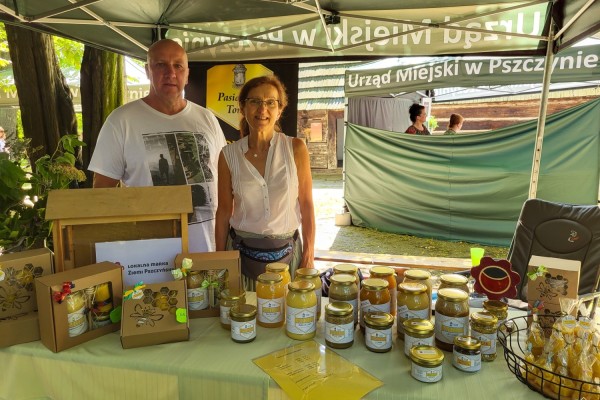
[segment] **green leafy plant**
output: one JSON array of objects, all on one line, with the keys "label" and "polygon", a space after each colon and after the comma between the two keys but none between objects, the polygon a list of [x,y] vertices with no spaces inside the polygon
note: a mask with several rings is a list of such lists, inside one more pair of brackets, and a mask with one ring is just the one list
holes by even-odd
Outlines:
[{"label": "green leafy plant", "polygon": [[74,182],[81,182],[86,180],[85,173],[75,167],[76,155],[76,147],[86,145],[75,135],[64,135],[60,140],[56,150],[52,155],[45,155],[36,160],[32,169],[28,156],[29,140],[16,139],[8,143],[9,152],[0,153],[0,253],[24,250],[49,239],[52,229],[51,222],[44,219],[48,194],[51,190],[68,188]]},{"label": "green leafy plant", "polygon": [[428,129],[432,132],[438,127],[438,122],[436,117],[432,115],[431,115],[427,118],[426,123],[428,125]]}]

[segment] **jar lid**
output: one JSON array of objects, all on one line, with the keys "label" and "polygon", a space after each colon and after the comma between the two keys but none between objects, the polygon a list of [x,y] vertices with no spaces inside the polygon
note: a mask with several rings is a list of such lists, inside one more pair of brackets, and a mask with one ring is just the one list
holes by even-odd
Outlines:
[{"label": "jar lid", "polygon": [[257,279],[259,283],[272,284],[282,282],[283,278],[281,275],[271,272],[267,272],[259,275]]},{"label": "jar lid", "polygon": [[319,276],[319,270],[314,268],[301,268],[296,270],[296,277],[305,279],[308,278],[314,278]]},{"label": "jar lid", "polygon": [[389,283],[385,280],[378,278],[369,278],[362,281],[362,287],[363,287],[368,290],[376,290],[374,291],[380,290],[387,289]]},{"label": "jar lid", "polygon": [[443,283],[454,286],[467,284],[468,280],[468,278],[462,275],[456,274],[444,274],[440,276],[440,281]]},{"label": "jar lid", "polygon": [[358,267],[352,264],[338,264],[333,267],[334,271],[334,273],[340,273],[353,274],[357,273]]},{"label": "jar lid", "polygon": [[419,346],[412,347],[410,351],[410,356],[411,360],[420,364],[421,365],[429,367],[434,367],[438,366],[442,363],[444,359],[444,355],[442,351],[434,346],[424,345],[417,345]]},{"label": "jar lid", "polygon": [[492,314],[486,311],[481,311],[483,312],[475,312],[471,314],[471,318],[472,322],[483,325],[495,326],[498,322],[498,318]]},{"label": "jar lid", "polygon": [[398,285],[398,289],[400,292],[414,294],[418,294],[422,293],[427,292],[427,286],[421,283],[417,282],[403,282]]},{"label": "jar lid", "polygon": [[426,280],[430,278],[431,274],[427,271],[419,269],[409,269],[404,272],[405,279],[406,278],[417,280]]},{"label": "jar lid", "polygon": [[371,276],[376,277],[386,277],[390,276],[395,275],[395,271],[391,267],[381,266],[375,266],[370,269],[370,272]]},{"label": "jar lid", "polygon": [[330,281],[333,283],[334,282],[338,284],[345,285],[351,285],[355,283],[357,278],[353,275],[343,274],[339,274],[335,275],[335,274],[330,277]]},{"label": "jar lid", "polygon": [[344,316],[349,315],[353,313],[353,308],[352,304],[343,302],[333,302],[326,305],[325,309],[327,314],[338,316]]},{"label": "jar lid", "polygon": [[290,291],[303,293],[308,292],[315,290],[315,285],[312,283],[305,280],[301,280],[299,281],[295,281],[288,284],[288,288]]},{"label": "jar lid", "polygon": [[406,333],[421,334],[428,334],[434,332],[434,325],[428,320],[416,318],[411,318],[403,321],[403,328]]},{"label": "jar lid", "polygon": [[496,311],[506,311],[508,308],[508,304],[498,300],[487,300],[483,302],[483,308],[487,310]]},{"label": "jar lid", "polygon": [[365,324],[375,327],[387,327],[393,325],[394,321],[394,317],[389,313],[378,311],[370,312],[365,315],[364,320]]},{"label": "jar lid", "polygon": [[266,272],[284,272],[289,271],[289,265],[285,263],[277,262],[273,263],[270,263],[266,264],[265,268]]},{"label": "jar lid", "polygon": [[452,288],[444,288],[438,290],[438,297],[450,302],[455,302],[466,301],[468,298],[468,294],[464,291],[460,289]]},{"label": "jar lid", "polygon": [[236,301],[245,296],[245,291],[241,290],[237,292],[234,292],[230,289],[225,289],[221,291],[220,296],[221,299]]},{"label": "jar lid", "polygon": [[201,273],[203,271],[199,270],[192,270],[188,272],[188,275],[197,275]]},{"label": "jar lid", "polygon": [[238,304],[230,309],[230,314],[232,317],[243,318],[247,318],[255,316],[257,314],[257,310],[256,306],[249,304]]},{"label": "jar lid", "polygon": [[464,349],[467,350],[478,350],[481,348],[481,344],[479,340],[473,337],[469,336],[456,336],[454,339],[454,345]]}]

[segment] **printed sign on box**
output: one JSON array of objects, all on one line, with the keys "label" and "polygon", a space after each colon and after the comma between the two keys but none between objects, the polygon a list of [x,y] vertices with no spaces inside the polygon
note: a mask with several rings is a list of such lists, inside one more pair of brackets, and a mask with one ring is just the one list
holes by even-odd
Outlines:
[{"label": "printed sign on box", "polygon": [[171,272],[174,268],[174,262],[175,258],[181,251],[181,238],[168,238],[164,239],[156,239],[125,241],[105,242],[96,243],[96,262],[109,261],[121,265],[123,270],[123,284],[124,288],[130,288],[140,281],[146,284],[155,283],[159,283],[174,280]]}]

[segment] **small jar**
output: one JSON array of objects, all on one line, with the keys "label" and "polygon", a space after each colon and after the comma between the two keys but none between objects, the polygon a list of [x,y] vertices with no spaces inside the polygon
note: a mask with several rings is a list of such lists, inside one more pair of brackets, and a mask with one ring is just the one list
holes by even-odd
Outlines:
[{"label": "small jar", "polygon": [[286,309],[285,313],[286,319],[286,335],[292,339],[301,340],[305,340],[313,338],[316,333],[317,309],[317,301],[314,284],[305,280],[288,283],[288,293],[286,297]]},{"label": "small jar", "polygon": [[390,293],[391,304],[390,305],[390,314],[396,317],[397,308],[396,304],[397,300],[397,284],[396,275],[394,269],[390,267],[382,266],[375,266],[370,269],[370,278],[378,278],[386,280],[388,283],[388,290]]},{"label": "small jar", "polygon": [[327,346],[337,349],[344,349],[352,346],[354,342],[354,326],[353,309],[351,304],[343,302],[333,302],[326,305],[325,310],[325,341]]},{"label": "small jar", "polygon": [[454,338],[458,336],[466,336],[468,332],[469,317],[468,294],[462,290],[453,288],[443,288],[438,291],[438,298],[436,302],[435,310],[436,314],[435,319],[435,342],[437,347],[446,351],[453,351]]},{"label": "small jar", "polygon": [[[415,282],[425,284],[427,287],[427,291],[429,299],[430,305],[432,298],[432,288],[431,275],[428,271],[419,269],[409,269],[404,272],[404,277],[403,282]],[[431,305],[430,308],[430,312],[428,318],[430,320],[432,315],[431,312]]]},{"label": "small jar", "polygon": [[359,274],[358,273],[358,267],[352,264],[338,264],[333,267],[333,273],[334,275],[339,274],[347,274],[355,276],[358,289],[360,291],[361,287],[361,283]]},{"label": "small jar", "polygon": [[68,333],[69,337],[75,337],[85,333],[88,329],[88,322],[86,314],[86,297],[83,290],[69,293],[65,298],[65,302],[67,307]]},{"label": "small jar", "polygon": [[501,330],[505,330],[504,323],[508,317],[508,305],[502,301],[496,300],[487,300],[483,302],[483,306],[484,310],[492,314],[497,317],[498,322],[496,328],[500,328]]},{"label": "small jar", "polygon": [[481,345],[481,359],[484,361],[491,361],[495,360],[497,353],[496,343],[497,337],[496,329],[497,323],[497,318],[490,313],[485,311],[483,312],[474,312],[471,316],[470,322],[471,336],[479,341]]},{"label": "small jar", "polygon": [[330,277],[329,298],[331,302],[343,302],[352,305],[353,309],[353,317],[354,327],[358,322],[358,288],[356,284],[356,279],[353,275],[345,274],[335,274]]},{"label": "small jar", "polygon": [[257,310],[255,306],[248,304],[239,304],[230,308],[231,332],[231,337],[234,342],[241,343],[245,343],[253,341],[256,337],[256,320]]},{"label": "small jar", "polygon": [[410,351],[411,367],[411,376],[420,381],[426,383],[431,383],[440,381],[443,376],[443,365],[444,355],[442,351],[435,347],[423,345],[413,347]]},{"label": "small jar", "polygon": [[98,285],[92,289],[93,293],[92,310],[92,319],[93,329],[94,329],[111,324],[110,313],[113,309],[111,284],[108,282]]},{"label": "small jar", "polygon": [[397,328],[398,338],[404,339],[403,323],[405,320],[413,318],[422,319],[428,319],[431,305],[427,292],[427,288],[424,284],[415,282],[404,282],[398,285],[397,308]]},{"label": "small jar", "polygon": [[453,353],[453,366],[458,369],[465,372],[478,372],[481,368],[481,346],[479,341],[475,338],[468,336],[458,336],[454,338]]},{"label": "small jar", "polygon": [[283,326],[285,315],[285,289],[283,285],[283,277],[275,273],[263,273],[257,277],[256,291],[258,314],[258,325],[264,327],[270,328]]},{"label": "small jar", "polygon": [[320,317],[321,313],[322,283],[318,269],[312,268],[301,268],[296,270],[295,277],[295,281],[301,280],[305,280],[313,284],[315,287],[314,291],[317,298],[317,321]]},{"label": "small jar", "polygon": [[188,273],[186,280],[187,288],[188,306],[189,310],[202,310],[208,308],[209,304],[209,298],[207,288],[202,286],[203,279],[203,275],[201,271],[193,270]]},{"label": "small jar", "polygon": [[220,294],[220,324],[224,329],[231,330],[231,322],[229,314],[230,309],[234,306],[240,304],[246,304],[245,292],[242,290],[235,292],[230,289],[224,289]]},{"label": "small jar", "polygon": [[444,274],[440,276],[440,284],[438,289],[449,288],[453,288],[460,289],[464,291],[468,294],[469,293],[468,282],[468,278],[462,275],[458,274]]},{"label": "small jar", "polygon": [[384,312],[369,312],[365,317],[365,344],[368,350],[378,353],[382,353],[390,351],[392,346],[392,327],[394,322],[394,318],[391,314]]},{"label": "small jar", "polygon": [[404,336],[404,352],[406,356],[410,356],[410,351],[412,347],[423,345],[434,346],[434,326],[428,319],[422,319],[412,318],[406,320],[403,322]]},{"label": "small jar", "polygon": [[289,265],[284,263],[276,262],[274,263],[270,263],[266,264],[265,268],[265,272],[276,273],[282,276],[282,283],[287,295],[287,286],[291,281],[291,276],[289,270]]},{"label": "small jar", "polygon": [[382,279],[374,278],[364,279],[360,293],[360,328],[362,333],[365,334],[365,327],[364,318],[366,314],[377,311],[384,312],[389,314],[390,308],[390,297],[389,292],[387,289],[388,282]]}]

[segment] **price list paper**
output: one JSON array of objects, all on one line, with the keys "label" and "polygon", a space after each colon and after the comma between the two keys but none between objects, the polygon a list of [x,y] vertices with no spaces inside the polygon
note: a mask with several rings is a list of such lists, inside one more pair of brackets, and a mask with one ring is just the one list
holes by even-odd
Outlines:
[{"label": "price list paper", "polygon": [[303,343],[276,351],[253,360],[254,363],[272,377],[275,381],[290,398],[296,400],[308,400],[330,398],[359,399],[378,387],[382,386],[383,382],[371,375],[361,368],[345,359],[325,346],[314,341],[308,341]]}]

